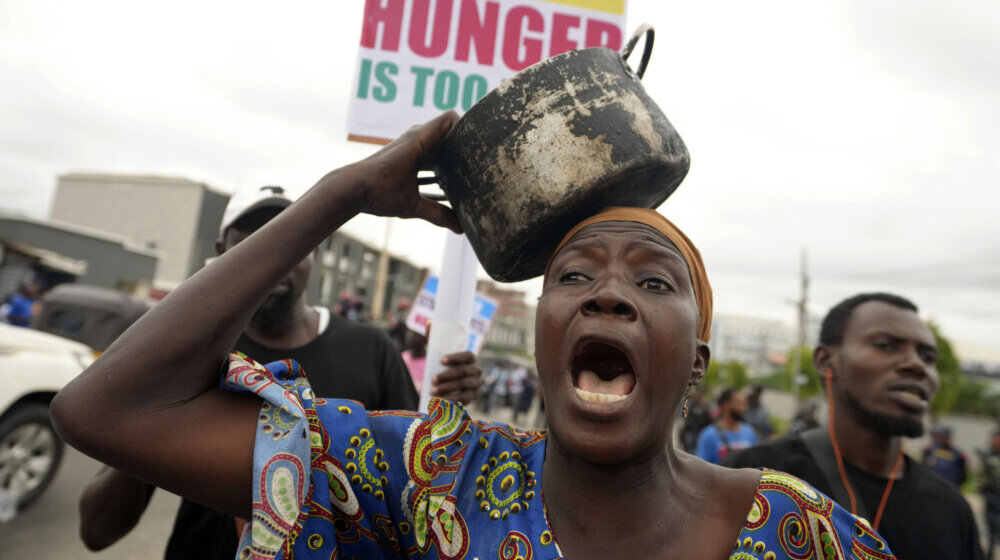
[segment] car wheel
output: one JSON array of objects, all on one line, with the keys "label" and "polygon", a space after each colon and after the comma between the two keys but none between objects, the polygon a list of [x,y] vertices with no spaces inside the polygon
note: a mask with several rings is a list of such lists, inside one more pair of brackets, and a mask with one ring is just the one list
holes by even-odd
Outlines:
[{"label": "car wheel", "polygon": [[47,404],[31,403],[18,406],[0,422],[0,490],[16,500],[18,510],[22,510],[40,496],[55,475],[63,455],[63,442],[52,428]]}]

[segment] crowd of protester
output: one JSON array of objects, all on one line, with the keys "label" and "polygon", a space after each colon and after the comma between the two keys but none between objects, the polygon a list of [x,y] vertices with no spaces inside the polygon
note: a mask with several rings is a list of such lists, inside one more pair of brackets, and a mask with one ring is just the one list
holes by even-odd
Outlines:
[{"label": "crowd of protester", "polygon": [[[896,553],[907,550],[907,558],[919,558],[918,549],[951,550],[957,554],[940,558],[990,558],[1000,532],[1000,429],[992,433],[988,448],[976,451],[981,466],[976,487],[984,499],[985,555],[979,548],[976,526],[967,503],[957,493],[970,479],[968,456],[952,442],[952,427],[938,422],[929,431],[930,441],[914,459],[900,453],[899,440],[922,434],[923,408],[906,421],[866,409],[860,398],[845,389],[847,406],[838,407],[838,425],[853,416],[851,437],[837,438],[829,415],[821,422],[817,399],[802,401],[786,425],[763,404],[764,386],[710,388],[694,382],[687,390],[677,431],[677,446],[707,462],[728,467],[771,467],[797,475],[878,526]],[[386,332],[364,324],[362,294],[343,293],[334,309],[304,306],[309,258],[287,276],[283,284],[258,307],[235,347],[265,362],[291,356],[317,372],[346,371],[338,385],[329,385],[324,374],[309,377],[316,394],[349,395],[376,408],[414,409],[426,366],[427,336],[405,328],[409,301],[403,298],[392,312]],[[891,390],[906,390],[927,402],[938,384],[933,368],[933,345],[922,322],[912,322],[917,308],[907,300],[888,294],[862,294],[846,300],[832,310],[824,324],[829,332],[814,354],[827,380],[827,406],[836,406],[832,358],[849,335],[854,313],[881,305],[883,314],[901,313],[911,332],[876,314],[874,331],[893,341],[911,339],[914,350],[899,369],[909,385]],[[481,373],[472,354],[452,355],[447,388],[437,394],[475,405],[477,412],[494,419],[503,410],[513,424],[521,424],[539,394],[539,378],[521,361],[497,360]],[[95,551],[114,543],[130,530],[145,508],[154,487],[108,466],[90,483],[81,500],[81,537]],[[244,521],[187,500],[180,507],[165,558],[231,558]],[[220,225],[220,255],[279,214],[292,201],[268,194],[257,194],[257,204]],[[848,450],[865,430],[883,439],[877,441],[900,458],[889,472],[876,473]],[[12,299],[15,317],[37,299],[37,292],[27,285]],[[932,506],[943,510],[948,523],[929,523],[919,508]],[[412,385],[397,398],[385,396],[399,388],[398,372],[405,372]],[[838,452],[826,456],[810,447],[818,437]],[[821,467],[824,461],[836,462],[841,474],[838,481]],[[347,386],[365,378],[378,397],[366,395],[367,388]],[[904,536],[900,524],[907,528],[926,526],[926,530]],[[884,343],[878,351],[891,354],[890,346],[907,342]]]},{"label": "crowd of protester", "polygon": [[477,409],[485,415],[496,414],[499,409],[509,409],[511,416],[511,421],[517,424],[520,417],[532,408],[538,388],[538,380],[533,371],[525,365],[509,360],[500,360],[485,371],[476,401]]},{"label": "crowd of protester", "polygon": [[[764,386],[756,385],[740,390],[729,387],[711,388],[693,382],[686,393],[677,434],[677,446],[708,463],[730,467],[771,467],[797,475],[877,526],[895,551],[917,559],[916,551],[950,549],[957,554],[940,558],[990,558],[1000,532],[1000,429],[993,433],[988,449],[976,450],[981,468],[976,484],[984,500],[986,555],[979,549],[976,525],[967,504],[957,492],[969,479],[968,455],[953,444],[951,427],[936,423],[929,432],[931,441],[914,460],[901,453],[900,438],[920,436],[924,408],[915,404],[910,418],[902,419],[868,409],[850,387],[843,390],[845,405],[838,407],[837,427],[846,420],[851,427],[850,437],[836,436],[828,409],[825,423],[818,417],[819,403],[815,398],[801,402],[787,424],[775,419],[763,402]],[[364,323],[363,292],[343,292],[332,310],[304,305],[311,255],[293,269],[253,315],[235,347],[265,362],[291,356],[317,373],[309,378],[316,394],[347,396],[383,409],[413,409],[425,375],[427,336],[405,327],[409,301],[403,298],[389,314],[389,326],[384,332]],[[888,342],[877,344],[880,353],[909,352],[893,375],[905,381],[890,391],[908,391],[924,402],[931,398],[938,382],[933,367],[933,340],[922,321],[913,322],[917,308],[906,299],[887,294],[860,294],[833,308],[824,323],[827,332],[814,357],[827,382],[827,406],[836,406],[833,361],[856,325],[851,318],[859,311]],[[475,405],[476,412],[493,419],[503,410],[513,424],[522,425],[540,390],[537,374],[519,360],[497,360],[481,373],[471,353],[450,356],[450,365],[436,394]],[[81,535],[88,547],[97,550],[113,544],[131,529],[145,508],[154,487],[108,466],[88,486],[81,499]],[[165,558],[231,558],[244,521],[185,499],[180,507]],[[252,205],[236,196],[220,228],[218,251],[220,256],[291,205],[290,199],[264,191],[249,194]],[[878,472],[851,450],[865,430],[873,434],[864,452],[883,448],[899,457],[890,470]],[[3,315],[12,324],[21,324],[37,300],[37,290],[26,284],[8,303]],[[932,506],[943,510],[949,523],[931,524],[915,511]],[[814,450],[815,440],[837,451],[835,455]],[[927,528],[906,538],[902,532],[915,526]],[[412,382],[400,393],[399,373]],[[321,373],[339,371],[337,385]],[[892,350],[890,346],[912,344],[913,350]],[[875,306],[885,315],[904,314],[888,319],[870,310]],[[842,474],[836,478],[827,471],[836,466]],[[863,363],[851,366],[862,370],[872,365]],[[544,427],[544,414],[534,419]]]},{"label": "crowd of protester", "polygon": [[[305,294],[317,244],[361,211],[380,216],[419,217],[439,226],[460,229],[451,209],[419,196],[415,174],[458,119],[450,113],[414,128],[375,155],[327,174],[296,204],[271,186],[233,197],[219,228],[215,259],[143,317],[52,402],[52,421],[67,442],[107,464],[89,483],[80,500],[80,534],[89,549],[109,547],[132,530],[158,486],[183,495],[165,558],[498,557],[687,557],[750,560],[810,558],[977,560],[985,557],[971,507],[958,490],[968,479],[967,455],[953,445],[949,427],[936,424],[919,459],[904,453],[905,439],[922,437],[931,401],[939,387],[936,339],[912,301],[882,292],[852,295],[829,309],[811,359],[825,384],[826,418],[819,420],[815,401],[802,404],[786,433],[779,433],[757,385],[746,391],[725,387],[715,394],[701,384],[710,360],[712,290],[698,248],[676,225],[649,208],[596,209],[567,233],[549,256],[537,316],[536,373],[518,361],[498,361],[483,373],[470,351],[445,356],[443,373],[426,378],[427,334],[403,330],[406,308],[396,308],[389,332],[364,323],[364,291],[342,293],[333,310],[306,304]],[[1000,526],[1000,431],[979,456],[990,547]],[[526,431],[472,420],[463,405],[473,401],[485,416],[507,408],[515,424],[544,390],[547,431]],[[430,382],[434,397],[427,411],[416,411],[418,389]]]}]

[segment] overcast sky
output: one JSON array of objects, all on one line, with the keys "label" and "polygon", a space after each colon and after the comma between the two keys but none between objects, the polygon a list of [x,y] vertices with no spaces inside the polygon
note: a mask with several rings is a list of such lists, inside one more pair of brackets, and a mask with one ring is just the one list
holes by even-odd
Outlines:
[{"label": "overcast sky", "polygon": [[[984,1],[689,1],[629,0],[628,29],[648,21],[658,32],[645,84],[687,143],[693,159],[689,177],[660,210],[688,232],[702,250],[714,286],[717,312],[793,321],[800,249],[808,248],[812,279],[810,312],[819,315],[842,298],[862,290],[890,290],[910,297],[952,337],[1000,351],[1000,228],[997,224],[1000,158],[1000,3]],[[180,175],[227,191],[269,183],[302,191],[329,170],[371,153],[376,148],[346,141],[345,120],[360,36],[362,0],[159,2],[111,1],[0,0],[0,208],[47,218],[57,174],[76,171]],[[392,225],[390,248],[423,265],[437,268],[444,236],[430,225],[410,221]],[[347,225],[348,232],[381,244],[385,229],[382,220],[363,216]],[[525,287],[537,296],[537,282]]]}]

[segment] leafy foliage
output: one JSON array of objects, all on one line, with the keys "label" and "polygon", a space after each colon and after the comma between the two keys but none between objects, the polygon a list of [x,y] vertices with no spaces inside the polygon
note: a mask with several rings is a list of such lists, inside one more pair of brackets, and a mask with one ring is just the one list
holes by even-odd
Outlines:
[{"label": "leafy foliage", "polygon": [[938,348],[936,367],[940,381],[940,387],[931,403],[934,415],[952,412],[996,416],[1000,408],[1000,395],[990,395],[990,386],[984,381],[970,378],[961,371],[959,358],[955,355],[949,340],[941,334],[939,327],[933,322],[927,323],[934,334]]},{"label": "leafy foliage", "polygon": [[933,399],[931,405],[935,414],[947,413],[953,409],[958,401],[960,393],[963,391],[964,377],[960,369],[960,363],[953,351],[950,341],[941,334],[938,326],[933,321],[927,324],[931,329],[937,342],[938,350],[936,366],[940,382],[940,387]]},{"label": "leafy foliage", "polygon": [[749,385],[749,377],[747,367],[741,362],[737,360],[732,360],[724,362],[712,361],[709,365],[704,376],[703,382],[707,387],[714,388],[729,388],[742,389]]},{"label": "leafy foliage", "polygon": [[[800,383],[798,395],[802,398],[809,398],[820,394],[823,389],[821,380],[812,361],[812,350],[805,346],[794,347],[789,351],[784,373],[784,390],[796,394],[796,384]],[[804,378],[798,377],[799,372]]]}]

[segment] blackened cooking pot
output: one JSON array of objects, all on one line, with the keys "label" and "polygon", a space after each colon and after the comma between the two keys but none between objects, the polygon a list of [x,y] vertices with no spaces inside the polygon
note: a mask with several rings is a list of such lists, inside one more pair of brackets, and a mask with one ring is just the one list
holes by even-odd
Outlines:
[{"label": "blackened cooking pot", "polygon": [[[607,206],[657,207],[675,190],[688,171],[690,159],[683,141],[655,102],[647,94],[640,80],[649,58],[654,37],[652,27],[641,26],[620,53],[606,48],[590,48],[566,52],[526,68],[483,97],[455,124],[442,143],[433,169],[485,270],[497,281],[515,282],[543,274],[547,260],[561,238],[574,224]],[[643,34],[645,49],[637,71],[633,71],[626,61]]]}]

